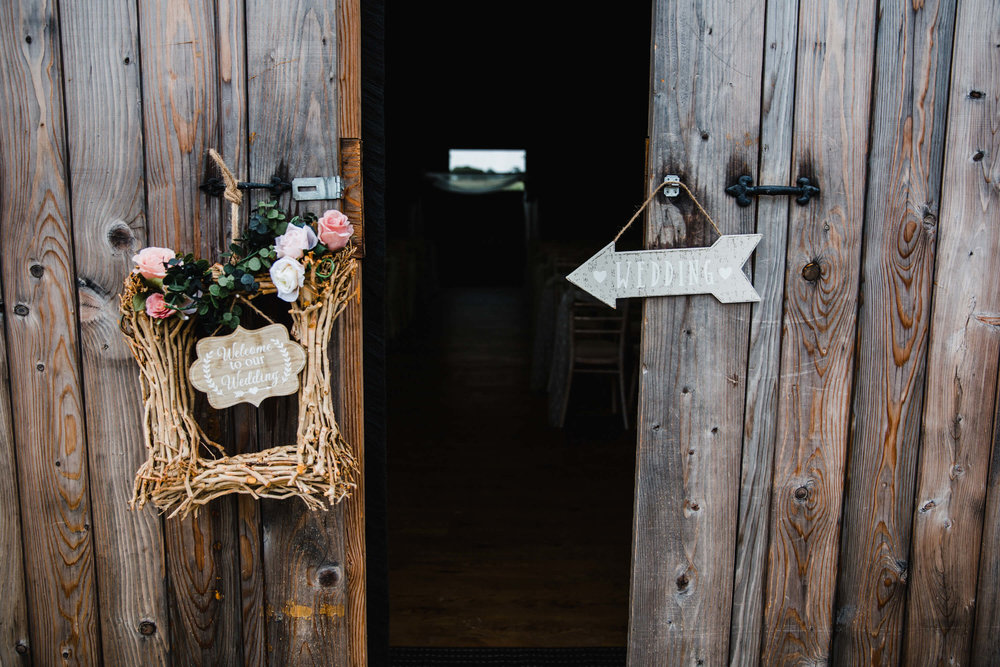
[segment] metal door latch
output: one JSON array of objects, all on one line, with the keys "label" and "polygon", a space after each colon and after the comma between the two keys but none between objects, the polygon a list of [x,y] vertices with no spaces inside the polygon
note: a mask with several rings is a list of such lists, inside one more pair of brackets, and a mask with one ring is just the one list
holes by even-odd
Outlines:
[{"label": "metal door latch", "polygon": [[811,197],[820,195],[820,188],[812,184],[808,177],[801,177],[797,179],[797,186],[762,185],[754,186],[752,176],[744,175],[739,178],[737,183],[726,188],[726,194],[736,198],[736,203],[741,207],[749,206],[752,202],[751,198],[762,195],[779,196],[796,196],[796,202],[803,206],[809,203]]},{"label": "metal door latch", "polygon": [[292,180],[292,194],[294,199],[298,201],[309,200],[334,200],[341,199],[343,195],[343,182],[340,176],[320,177],[296,178]]},{"label": "metal door latch", "polygon": [[[260,189],[265,189],[269,190],[273,199],[278,199],[282,194],[290,189],[292,185],[277,175],[273,175],[268,183],[246,182],[241,181],[237,183],[237,187],[241,190]],[[205,180],[199,187],[205,194],[216,197],[221,196],[224,192],[226,187],[224,181],[219,177],[212,177]]]}]

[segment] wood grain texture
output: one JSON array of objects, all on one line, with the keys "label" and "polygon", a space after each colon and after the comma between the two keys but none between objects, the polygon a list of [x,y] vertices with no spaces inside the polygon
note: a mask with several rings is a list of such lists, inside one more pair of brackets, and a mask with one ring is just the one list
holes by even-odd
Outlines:
[{"label": "wood grain texture", "polygon": [[[221,202],[202,196],[197,189],[207,172],[206,150],[221,144],[220,92],[215,3],[208,0],[192,0],[167,3],[140,3],[139,21],[142,51],[143,100],[149,244],[193,252],[212,261],[218,257],[229,226],[223,223]],[[240,570],[235,499],[223,497],[193,518],[165,521],[171,622],[171,658],[175,664],[239,664],[243,658]],[[217,414],[204,411],[199,416],[208,433],[217,437],[221,430]]]},{"label": "wood grain texture", "polygon": [[[291,177],[339,174],[340,121],[337,5],[309,0],[279,5],[253,0],[247,3],[248,26],[249,126],[252,139],[249,156],[250,176],[266,180],[274,172],[284,173]],[[268,656],[270,664],[295,665],[346,665],[348,661],[344,519],[342,506],[328,512],[309,512],[302,503],[285,501],[261,503]],[[260,424],[262,447],[295,440],[294,410],[283,409],[280,400],[262,404]],[[309,208],[322,212],[319,203],[311,202]],[[343,414],[337,416],[343,426]]]},{"label": "wood grain texture", "polygon": [[[628,657],[632,665],[724,664],[728,659],[739,476],[750,309],[749,305],[722,305],[711,296],[646,299],[644,310]],[[679,174],[728,235],[753,231],[753,210],[738,209],[723,189],[742,172],[753,173],[757,158],[764,2],[747,3],[735,11],[727,2],[655,2],[653,18],[653,58],[648,189],[658,186],[666,174]],[[647,247],[705,246],[715,239],[711,227],[686,197],[678,201],[657,197],[651,207],[646,234]]]},{"label": "wood grain texture", "polygon": [[[218,0],[216,26],[220,129],[219,151],[238,180],[248,180],[249,135],[247,127],[247,100],[248,80],[246,68],[246,27],[245,4],[244,0]],[[259,503],[254,499],[240,495],[236,500],[243,650],[243,664],[248,667],[266,665],[263,568]],[[239,453],[261,449],[257,435],[256,408],[249,406],[237,406],[220,414],[222,441],[227,450]],[[241,228],[245,228],[248,213],[257,198],[248,192],[241,210]],[[229,216],[229,203],[220,199],[223,220]],[[223,232],[229,242],[229,229],[226,225]]]},{"label": "wood grain texture", "polygon": [[[341,324],[338,373],[340,387],[338,407],[344,436],[350,444],[358,466],[357,487],[345,507],[345,534],[347,589],[347,613],[349,652],[349,664],[355,667],[367,666],[367,615],[365,527],[365,468],[363,384],[363,316],[360,299],[355,299],[342,314]],[[356,278],[356,287],[359,295],[362,285],[362,267],[358,266]]]},{"label": "wood grain texture", "polygon": [[[135,472],[145,458],[137,368],[120,332],[118,295],[124,276],[132,269],[131,255],[145,245],[145,196],[136,3],[119,0],[100,0],[83,6],[73,2],[62,7],[62,39],[67,117],[67,133],[74,225],[83,379],[86,385],[87,429],[97,572],[99,586],[103,658],[107,664],[166,664],[169,648],[169,624],[166,600],[164,546],[161,521],[152,507],[136,513],[129,510]],[[94,24],[102,26],[100,39],[94,39]]]},{"label": "wood grain texture", "polygon": [[919,449],[925,367],[947,106],[947,95],[955,3],[930,1],[918,9],[909,1],[882,2],[878,30],[872,118],[863,266],[862,303],[859,314],[851,451],[844,503],[833,651],[835,664],[900,665],[916,464]]},{"label": "wood grain texture", "polygon": [[[762,197],[757,200],[757,232],[763,235],[754,255],[754,285],[762,300],[752,308],[746,389],[746,399],[730,642],[730,665],[753,665],[759,658],[762,623],[773,461],[776,431],[786,247],[790,202],[785,198]],[[796,39],[798,16],[796,3],[772,3],[768,8],[764,39],[762,101],[758,183],[791,184],[792,120],[794,110]]]},{"label": "wood grain texture", "polygon": [[0,561],[0,600],[4,601],[0,606],[0,665],[31,665],[30,646],[21,525],[17,483],[16,451],[11,410],[10,393],[11,380],[8,368],[6,338],[4,334],[6,311],[2,306],[2,276],[0,276],[0,498],[6,499],[0,505],[0,551],[4,556]]},{"label": "wood grain texture", "polygon": [[[970,68],[957,77],[953,74],[952,105],[965,107],[958,114],[957,138],[954,168],[959,178],[958,185],[949,179],[949,188],[953,196],[963,198],[949,205],[957,208],[962,200],[970,216],[979,216],[986,191],[990,193],[987,218],[997,219],[997,154],[1000,150],[996,133],[1000,108],[1000,38],[997,28],[997,7],[993,5],[989,14],[977,12],[978,7],[963,7],[962,30],[970,30],[971,42],[954,53],[962,61],[955,66]],[[1000,431],[1000,414],[995,413],[993,420],[992,458],[989,471],[983,536],[981,541],[978,585],[976,599],[976,619],[971,664],[978,665],[1000,664],[1000,564],[996,555],[1000,552]],[[989,163],[979,171],[971,168],[960,148],[974,144],[978,147],[971,157],[975,165],[977,152],[983,150],[983,161]],[[994,345],[1000,323],[1000,312],[976,315],[976,322],[992,325]],[[973,32],[969,24],[972,20],[981,21]],[[970,106],[970,102],[983,102],[982,107]],[[1000,411],[1000,396],[994,402]],[[980,98],[975,94],[989,90]],[[972,86],[966,93],[964,86]],[[993,255],[997,246],[992,246]]]},{"label": "wood grain texture", "polygon": [[[994,2],[974,1],[959,3],[953,53],[936,272],[929,348],[922,444],[914,508],[912,573],[906,623],[905,660],[930,665],[969,665],[977,601],[977,578],[996,396],[1000,330],[988,320],[1000,313],[1000,286],[994,277],[1000,273],[1000,226],[996,225],[1000,209],[1000,141],[996,132],[1000,122],[1000,8]],[[996,592],[980,589],[984,594],[977,657],[984,658],[995,653]],[[982,547],[985,586],[996,585],[990,574],[995,567],[995,526],[990,526]]]},{"label": "wood grain texture", "polygon": [[341,175],[343,183],[343,196],[340,202],[340,209],[350,220],[354,230],[352,241],[356,246],[355,257],[364,258],[364,246],[365,234],[363,208],[362,155],[362,143],[360,139],[352,138],[343,138],[340,143]]},{"label": "wood grain texture", "polygon": [[[360,299],[363,269],[358,266],[355,288],[359,297],[350,304],[342,317],[336,353],[341,362],[338,367],[339,393],[338,411],[345,437],[350,444],[358,466],[357,487],[345,508],[345,534],[347,589],[348,656],[351,666],[362,667],[368,664],[366,536],[365,511],[365,466],[363,332],[364,316]],[[341,137],[341,174],[345,186],[340,208],[353,223],[355,231],[352,241],[357,245],[357,256],[363,258],[365,251],[365,236],[362,167],[361,116],[361,0],[342,0],[338,4],[339,125]]]},{"label": "wood grain texture", "polygon": [[3,300],[12,316],[7,319],[7,340],[14,430],[16,443],[31,631],[30,651],[37,664],[97,664],[100,650],[87,465],[87,449],[78,339],[70,205],[65,177],[66,157],[59,27],[54,3],[25,1],[0,4],[0,114],[0,171],[5,175],[0,205],[0,246],[2,250]]},{"label": "wood grain texture", "polygon": [[[793,177],[808,176],[820,184],[822,195],[805,207],[793,206],[788,236],[776,448],[771,507],[770,538],[762,660],[766,664],[825,664],[829,657],[850,404],[865,184],[874,18],[874,6],[868,2],[807,0],[799,4]],[[814,282],[803,277],[803,266],[816,261],[822,272]]]}]

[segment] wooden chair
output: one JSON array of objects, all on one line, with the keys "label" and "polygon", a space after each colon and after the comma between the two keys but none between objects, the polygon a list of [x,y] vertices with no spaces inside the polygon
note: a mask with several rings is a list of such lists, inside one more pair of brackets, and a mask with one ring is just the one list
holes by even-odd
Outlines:
[{"label": "wooden chair", "polygon": [[574,374],[603,374],[617,376],[617,392],[612,388],[612,411],[616,406],[615,392],[619,401],[624,428],[629,428],[628,404],[625,386],[625,367],[628,320],[628,301],[622,301],[622,306],[616,310],[585,295],[581,294],[574,299],[569,324],[569,341],[567,374],[559,422],[561,428],[564,424]]}]

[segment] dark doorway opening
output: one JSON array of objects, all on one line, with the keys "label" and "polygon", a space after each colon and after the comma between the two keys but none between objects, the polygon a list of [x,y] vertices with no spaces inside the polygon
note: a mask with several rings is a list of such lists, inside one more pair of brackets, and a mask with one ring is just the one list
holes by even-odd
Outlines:
[{"label": "dark doorway opening", "polygon": [[[568,267],[606,244],[643,198],[651,6],[647,3],[625,3],[610,12],[573,11],[550,17],[538,2],[517,1],[493,5],[397,3],[386,10],[386,263],[388,547],[391,645],[425,647],[622,647],[626,642],[635,439],[633,378],[638,337],[638,308],[634,308],[625,345],[628,428],[623,428],[619,392],[612,377],[573,374],[564,426],[559,426],[563,394],[552,392],[553,357],[566,352],[550,339],[558,335]],[[523,187],[473,195],[442,190],[432,183],[448,174],[451,149],[502,149],[526,151]],[[565,385],[566,366],[555,372]]]}]

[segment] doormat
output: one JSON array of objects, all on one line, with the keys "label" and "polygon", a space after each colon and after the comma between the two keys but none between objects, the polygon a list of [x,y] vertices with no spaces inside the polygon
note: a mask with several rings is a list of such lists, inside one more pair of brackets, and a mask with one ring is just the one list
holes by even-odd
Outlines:
[{"label": "doormat", "polygon": [[449,647],[390,647],[390,666],[395,667],[463,667],[470,666],[523,667],[623,667],[626,663],[626,647],[577,647],[561,648]]}]

